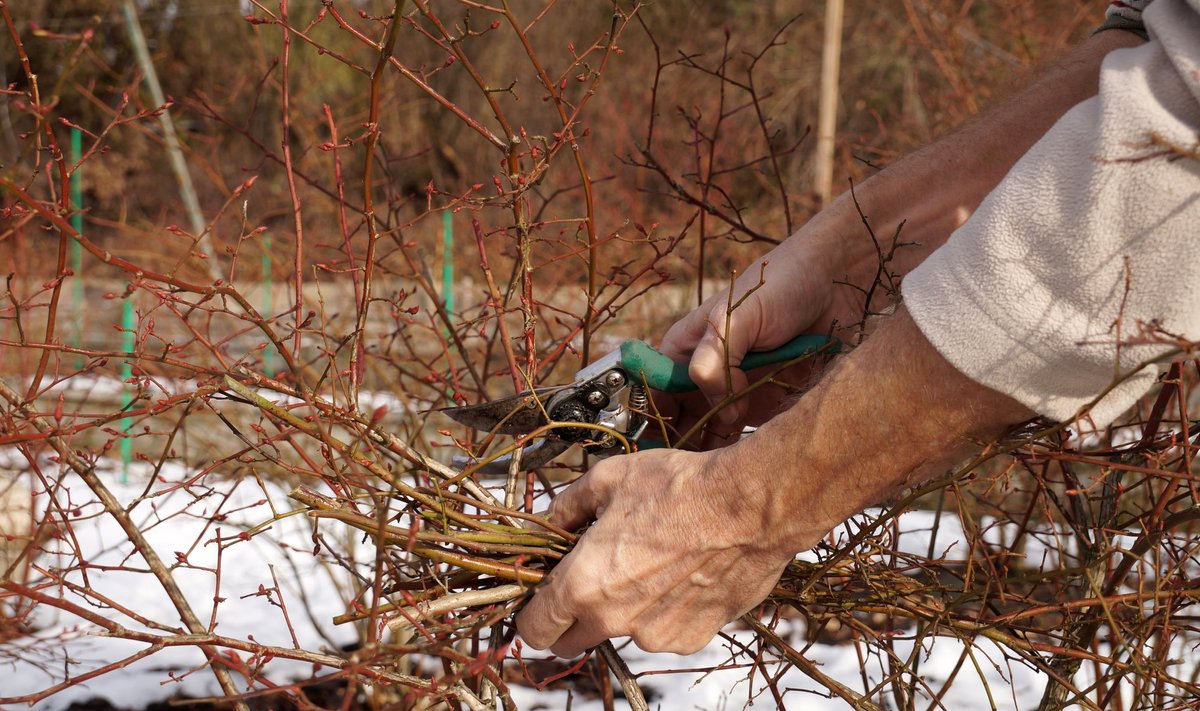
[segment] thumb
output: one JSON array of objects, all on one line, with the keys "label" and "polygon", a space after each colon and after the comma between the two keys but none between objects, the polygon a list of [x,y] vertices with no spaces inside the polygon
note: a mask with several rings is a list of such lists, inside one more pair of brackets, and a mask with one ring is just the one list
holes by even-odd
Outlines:
[{"label": "thumb", "polygon": [[[731,330],[725,339],[721,338],[714,328],[708,328],[696,346],[689,364],[689,375],[712,406],[716,406],[731,394],[744,390],[748,385],[748,377],[739,367],[748,349],[744,340],[736,337],[736,329]],[[745,402],[736,401],[724,407],[717,416],[722,423],[733,424],[744,417]]]},{"label": "thumb", "polygon": [[671,326],[661,341],[658,348],[663,354],[678,362],[687,362],[698,343],[709,329],[708,320],[709,307],[702,306],[693,310]]},{"label": "thumb", "polygon": [[568,531],[578,528],[598,515],[607,505],[617,484],[621,480],[620,466],[614,459],[601,461],[560,493],[551,504],[547,513],[552,523]]}]

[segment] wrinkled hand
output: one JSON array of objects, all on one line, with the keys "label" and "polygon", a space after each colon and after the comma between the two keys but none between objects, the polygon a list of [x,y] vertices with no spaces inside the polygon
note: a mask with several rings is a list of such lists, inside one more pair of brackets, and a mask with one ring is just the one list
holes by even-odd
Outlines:
[{"label": "wrinkled hand", "polygon": [[[743,391],[751,380],[737,366],[749,351],[774,349],[802,333],[828,333],[833,324],[848,325],[858,321],[862,307],[856,291],[835,285],[835,280],[847,276],[846,258],[835,241],[812,238],[810,232],[821,226],[806,227],[746,270],[734,281],[732,299],[729,290],[718,292],[671,327],[659,346],[662,352],[676,361],[689,363],[689,373],[706,402],[678,398],[678,402],[664,405],[663,409],[678,416],[681,430],[689,421],[688,413],[706,405],[715,407],[731,393]],[[723,435],[740,432],[744,425],[757,425],[777,412],[786,394],[785,389],[773,388],[756,392],[752,398],[736,401],[721,409],[711,430]],[[803,363],[789,375],[792,382],[805,382],[811,373],[811,364]],[[702,444],[707,448],[714,445],[711,436]]]},{"label": "wrinkled hand", "polygon": [[693,653],[708,643],[724,624],[746,612],[766,597],[795,553],[791,546],[767,533],[779,529],[763,518],[771,507],[755,501],[749,487],[742,486],[726,450],[704,453],[669,450],[653,450],[602,461],[557,497],[548,512],[553,523],[572,530],[594,517],[598,520],[580,539],[574,550],[553,569],[515,621],[527,644],[571,658],[611,637],[630,636],[642,650]]}]

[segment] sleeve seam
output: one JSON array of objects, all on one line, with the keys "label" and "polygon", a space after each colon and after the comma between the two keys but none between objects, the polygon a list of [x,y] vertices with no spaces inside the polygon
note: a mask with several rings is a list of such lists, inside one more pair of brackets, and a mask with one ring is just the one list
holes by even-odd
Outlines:
[{"label": "sleeve seam", "polygon": [[1093,36],[1102,32],[1113,30],[1124,30],[1135,34],[1144,40],[1149,40],[1149,36],[1144,23],[1140,20],[1135,20],[1115,14],[1107,16],[1104,22],[1093,32]]}]

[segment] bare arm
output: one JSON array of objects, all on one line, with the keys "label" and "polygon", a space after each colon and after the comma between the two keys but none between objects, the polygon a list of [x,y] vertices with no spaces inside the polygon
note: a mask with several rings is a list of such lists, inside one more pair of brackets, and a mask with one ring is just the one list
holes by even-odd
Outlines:
[{"label": "bare arm", "polygon": [[1019,404],[966,378],[939,356],[902,309],[860,347],[844,358],[816,387],[756,433],[732,446],[705,453],[659,450],[603,461],[560,495],[550,510],[553,521],[567,528],[577,527],[594,517],[598,519],[517,618],[518,627],[528,644],[569,658],[610,637],[630,635],[645,650],[691,653],[703,647],[725,623],[762,601],[796,553],[812,546],[829,530],[863,508],[940,473],[970,449],[997,436],[1006,426],[1032,414]]},{"label": "bare arm", "polygon": [[[902,240],[918,244],[898,251],[890,269],[904,275],[945,242],[1024,153],[1071,107],[1097,93],[1100,63],[1110,51],[1143,42],[1131,32],[1113,30],[1093,36],[1070,51],[1028,87],[958,131],[910,155],[865,181],[854,192],[880,239],[889,238],[903,220]],[[862,309],[861,292],[832,286],[834,280],[846,279],[865,288],[874,278],[878,257],[849,194],[845,193],[764,258],[766,283],[755,291],[728,320],[729,365],[736,365],[748,350],[776,347],[802,331],[826,332],[834,321],[843,325],[855,323]],[[663,351],[680,361],[691,361],[691,374],[712,403],[726,395],[726,294],[722,292],[683,318],[669,331],[662,344]],[[751,265],[734,286],[736,297],[758,287],[760,266]],[[745,378],[736,368],[730,372],[734,392],[745,387]],[[742,415],[736,403],[725,418],[734,422]]]},{"label": "bare arm", "polygon": [[[815,544],[827,531],[861,509],[942,472],[964,453],[1032,414],[1020,404],[965,377],[941,357],[902,309],[793,405],[743,441],[711,452],[654,451],[603,461],[558,497],[550,513],[559,526],[576,527],[595,517],[597,521],[549,577],[516,621],[528,643],[570,657],[612,636],[630,635],[643,649],[691,652],[705,645],[722,625],[764,599],[794,554]],[[905,239],[922,243],[895,266],[906,272],[944,242],[1011,167],[1071,106],[1096,93],[1099,65],[1109,50],[1141,42],[1134,34],[1105,31],[1081,45],[1033,85],[981,119],[865,181],[856,194],[880,235],[906,220]],[[847,275],[858,281],[873,275],[876,257],[849,196],[843,196],[767,256],[766,281],[729,319],[728,348],[733,364],[748,350],[778,345],[804,329],[822,331],[835,319],[851,322],[859,305],[835,298],[830,281]],[[725,293],[675,325],[663,348],[680,359],[692,357],[690,373],[713,399],[725,394]],[[757,267],[733,288],[742,294],[759,284]],[[745,383],[735,369],[734,390]]]},{"label": "bare arm", "polygon": [[[946,137],[911,154],[867,180],[855,190],[861,204],[880,234],[889,234],[905,219],[905,240],[920,242],[920,247],[900,256],[904,272],[921,261],[959,227],[1013,166],[1071,107],[1097,94],[1100,64],[1111,50],[1139,45],[1144,41],[1132,32],[1113,30],[1090,37],[1040,73],[1036,80],[1018,93]],[[849,261],[875,261],[874,249],[863,232],[849,194],[843,193],[832,208],[839,212],[842,222],[857,228],[855,237],[849,240]]]}]

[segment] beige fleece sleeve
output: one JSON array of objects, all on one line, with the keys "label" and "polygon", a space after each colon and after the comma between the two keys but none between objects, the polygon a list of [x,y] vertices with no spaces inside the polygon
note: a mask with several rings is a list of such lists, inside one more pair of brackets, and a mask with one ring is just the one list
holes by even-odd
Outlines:
[{"label": "beige fleece sleeve", "polygon": [[1096,426],[1106,424],[1131,405],[1156,380],[1157,368],[1139,366],[1169,353],[1175,346],[1164,341],[1163,333],[1200,341],[1200,159],[1180,154],[1200,150],[1200,0],[1156,0],[1144,13],[1152,40],[1140,47],[1112,52],[1102,67],[1099,95],[1073,108],[1026,154],[950,240],[904,280],[904,299],[918,327],[945,358],[968,376],[1057,421],[1069,420],[1121,379],[1088,413]]}]

